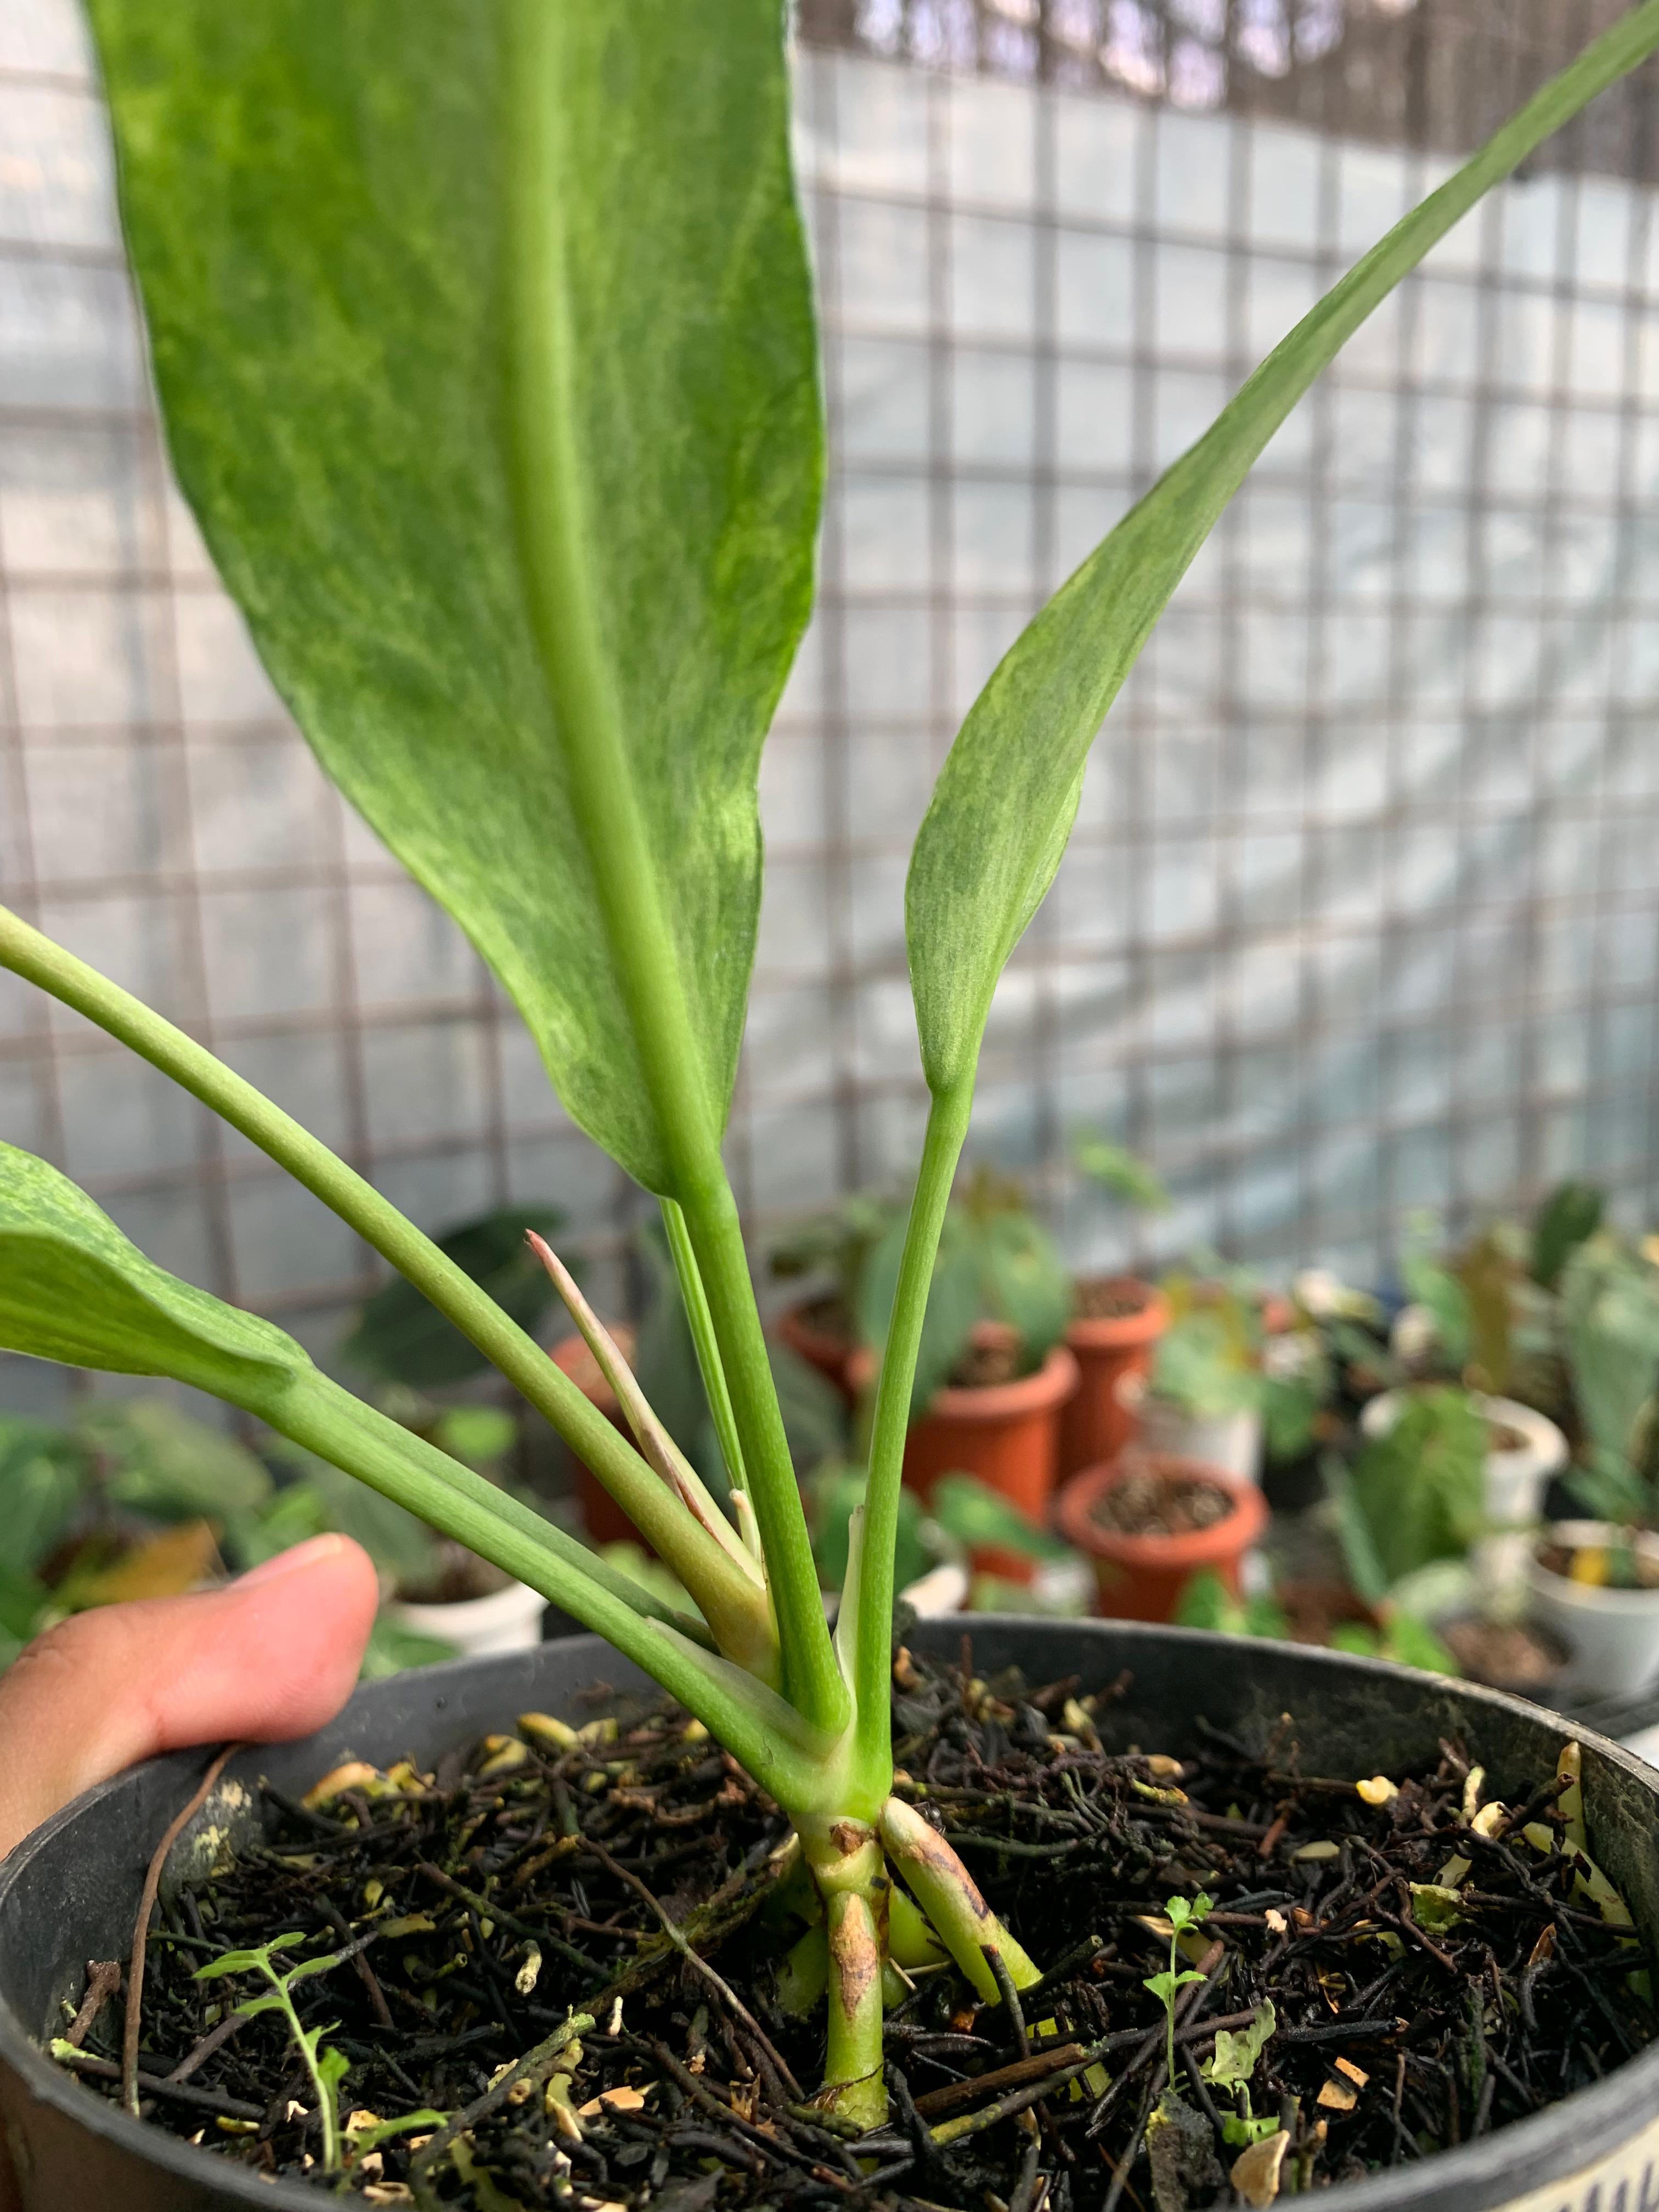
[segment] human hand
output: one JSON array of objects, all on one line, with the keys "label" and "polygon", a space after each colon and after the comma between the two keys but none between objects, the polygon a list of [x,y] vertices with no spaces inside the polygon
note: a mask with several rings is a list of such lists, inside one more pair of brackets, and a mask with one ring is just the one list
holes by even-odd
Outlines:
[{"label": "human hand", "polygon": [[[221,1590],[126,1603],[71,1616],[33,1641],[0,1680],[0,1856],[82,1790],[143,1759],[200,1743],[293,1739],[327,1723],[351,1692],[379,1600],[375,1569],[359,1545],[339,1534],[324,1534],[276,1556]],[[0,2141],[0,2212],[19,2212],[21,2198],[3,2141]]]},{"label": "human hand", "polygon": [[82,1790],[138,1761],[169,1750],[224,1741],[277,1741],[308,1734],[334,1717],[354,1686],[379,1597],[374,1568],[359,1545],[339,1534],[324,1534],[277,1555],[220,1590],[121,1604],[74,1615],[35,1638],[0,1679],[0,1856]]}]

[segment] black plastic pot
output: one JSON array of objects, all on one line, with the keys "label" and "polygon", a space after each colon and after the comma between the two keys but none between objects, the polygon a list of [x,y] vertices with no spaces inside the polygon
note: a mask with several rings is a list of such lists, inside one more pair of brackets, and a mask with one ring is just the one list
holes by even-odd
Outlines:
[{"label": "black plastic pot", "polygon": [[[228,2205],[317,2212],[325,2194],[301,2184],[269,2184],[127,2116],[64,2073],[40,2047],[62,2026],[62,2000],[79,1993],[88,1957],[125,1957],[147,1860],[204,1769],[201,1753],[153,1761],[89,1793],[21,1844],[0,1869],[0,2122],[20,2175],[24,2212],[203,2212]],[[1258,1747],[1289,1711],[1309,1770],[1357,1777],[1433,1759],[1439,1737],[1460,1733],[1480,1758],[1498,1792],[1550,1769],[1572,1729],[1535,1706],[1493,1692],[1343,1654],[1117,1622],[1050,1623],[978,1616],[971,1624],[975,1667],[986,1674],[1017,1662],[1034,1682],[1076,1674],[1087,1689],[1132,1674],[1127,1694],[1104,1709],[1099,1725],[1109,1747],[1187,1748],[1199,1714]],[[1433,2160],[1320,2193],[1331,2212],[1655,2212],[1659,2204],[1659,2045],[1601,2082],[1549,2111]],[[362,1690],[333,1726],[301,1743],[243,1753],[178,1852],[188,1855],[204,1826],[233,1830],[256,1817],[250,1784],[260,1773],[294,1792],[349,1754],[383,1763],[412,1753],[422,1764],[533,1707],[592,1718],[595,1691],[638,1692],[642,1678],[593,1637],[408,1674]],[[1659,1774],[1606,1740],[1580,1733],[1591,1844],[1651,1940],[1659,1925]],[[912,1644],[955,1658],[964,1622],[918,1623]]]}]

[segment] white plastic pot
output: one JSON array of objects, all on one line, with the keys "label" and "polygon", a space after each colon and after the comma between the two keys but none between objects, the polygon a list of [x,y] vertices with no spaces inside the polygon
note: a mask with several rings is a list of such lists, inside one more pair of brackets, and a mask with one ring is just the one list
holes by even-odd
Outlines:
[{"label": "white plastic pot", "polygon": [[1249,1407],[1224,1415],[1205,1416],[1193,1413],[1172,1401],[1147,1390],[1138,1398],[1138,1444],[1150,1453],[1201,1462],[1218,1468],[1242,1481],[1260,1482],[1262,1447],[1262,1423],[1260,1410]]},{"label": "white plastic pot", "polygon": [[[1475,1393],[1470,1395],[1476,1411],[1490,1422],[1516,1431],[1527,1442],[1513,1449],[1489,1451],[1486,1459],[1485,1515],[1499,1532],[1485,1537],[1475,1546],[1471,1561],[1478,1583],[1490,1589],[1515,1583],[1524,1578],[1530,1552],[1527,1529],[1540,1518],[1546,1484],[1566,1463],[1569,1445],[1559,1426],[1534,1409],[1507,1398]],[[1386,1435],[1398,1419],[1411,1394],[1392,1389],[1371,1399],[1360,1412],[1359,1426],[1368,1438]]]},{"label": "white plastic pot", "polygon": [[436,1603],[393,1602],[387,1610],[404,1629],[447,1643],[462,1656],[482,1656],[535,1647],[542,1639],[542,1620],[548,1601],[540,1593],[514,1581],[501,1589],[477,1598]]},{"label": "white plastic pot", "polygon": [[938,1618],[961,1612],[970,1591],[968,1569],[959,1562],[946,1559],[923,1574],[899,1592],[901,1600],[912,1607],[919,1619]]},{"label": "white plastic pot", "polygon": [[[1659,1589],[1631,1590],[1601,1588],[1573,1583],[1546,1568],[1534,1553],[1528,1557],[1528,1579],[1533,1613],[1567,1644],[1573,1656],[1559,1686],[1560,1695],[1577,1697],[1611,1697],[1632,1694],[1644,1688],[1659,1672]],[[1566,1547],[1628,1541],[1626,1533],[1593,1521],[1556,1523],[1550,1531],[1551,1540]],[[1659,1565],[1659,1537],[1644,1531],[1634,1537],[1642,1556]]]}]

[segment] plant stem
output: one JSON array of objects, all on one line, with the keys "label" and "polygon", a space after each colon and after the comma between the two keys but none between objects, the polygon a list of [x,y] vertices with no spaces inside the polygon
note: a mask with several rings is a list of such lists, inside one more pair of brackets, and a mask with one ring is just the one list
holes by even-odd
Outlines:
[{"label": "plant stem", "polygon": [[732,1663],[701,1649],[675,1626],[647,1614],[665,1608],[556,1528],[313,1370],[245,1408],[550,1598],[604,1638],[690,1709],[785,1808],[816,1804],[824,1794],[826,1762],[834,1747],[806,1729],[785,1701]]},{"label": "plant stem", "polygon": [[890,1681],[895,1554],[903,1454],[916,1364],[937,1250],[957,1163],[969,1122],[973,1086],[971,1073],[956,1090],[935,1096],[930,1111],[879,1376],[870,1451],[860,1576],[854,1680],[857,1713],[855,1755],[860,1771],[884,1790],[890,1786]]},{"label": "plant stem", "polygon": [[804,1511],[775,1389],[734,1199],[722,1170],[715,1179],[684,1196],[684,1213],[729,1382],[750,1498],[758,1522],[783,1657],[786,1692],[811,1725],[838,1735],[852,1718],[852,1702],[830,1638]]},{"label": "plant stem", "polygon": [[313,2043],[303,2027],[292,1998],[288,1979],[266,1958],[260,1960],[260,1969],[272,1987],[289,2027],[291,2039],[298,2049],[316,2094],[323,2140],[322,2166],[328,2173],[337,2171],[341,2163],[338,2114],[334,2091],[324,2078]]},{"label": "plant stem", "polygon": [[708,1300],[682,1208],[674,1200],[664,1198],[660,1203],[667,1243],[674,1265],[706,1397],[732,1487],[746,1488],[742,1447]]},{"label": "plant stem", "polygon": [[867,2130],[881,2126],[887,2119],[888,2102],[883,2072],[882,1952],[870,1903],[864,1894],[855,1890],[832,1894],[826,1902],[829,1960],[828,1996],[828,2041],[822,2101]]},{"label": "plant stem", "polygon": [[607,1419],[551,1361],[541,1346],[375,1188],[297,1122],[192,1038],[5,908],[0,906],[0,964],[30,981],[114,1036],[214,1110],[305,1186],[426,1296],[555,1428],[659,1553],[667,1557],[679,1523],[695,1528],[693,1517]]},{"label": "plant stem", "polygon": [[575,345],[566,276],[558,12],[538,0],[512,0],[504,12],[510,143],[504,165],[510,204],[504,289],[508,331],[507,416],[516,534],[530,586],[528,611],[562,741],[570,806],[580,830],[659,1153],[659,1193],[683,1206],[732,1398],[743,1462],[764,1547],[789,1696],[812,1725],[839,1730],[851,1711],[826,1631],[804,1515],[781,1424],[732,1198],[720,1156],[720,1124],[672,933],[668,926],[594,599],[596,573],[570,395]]},{"label": "plant stem", "polygon": [[951,1844],[910,1807],[890,1796],[880,1810],[880,1836],[890,1860],[925,1912],[939,1938],[984,2002],[995,2004],[1003,1992],[985,1953],[994,1948],[1015,1990],[1024,1990],[1040,1981],[1039,1970],[989,1907]]}]

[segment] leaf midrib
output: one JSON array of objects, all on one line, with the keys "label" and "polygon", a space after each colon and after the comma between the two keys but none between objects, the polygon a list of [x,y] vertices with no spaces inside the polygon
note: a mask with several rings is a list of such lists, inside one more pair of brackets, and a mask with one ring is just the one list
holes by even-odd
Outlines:
[{"label": "leaf midrib", "polygon": [[507,130],[503,289],[507,386],[505,422],[507,472],[533,641],[550,701],[574,814],[589,866],[629,1029],[653,1115],[667,1188],[659,1194],[680,1198],[719,1165],[719,1136],[708,1091],[706,1057],[697,1046],[678,959],[660,900],[657,867],[604,646],[593,583],[599,563],[588,522],[576,433],[574,325],[567,275],[569,246],[562,179],[568,172],[565,104],[556,94],[562,35],[556,10],[540,0],[509,0],[502,64]]}]

